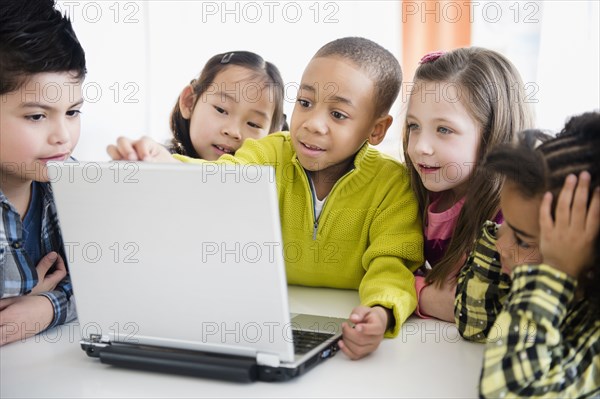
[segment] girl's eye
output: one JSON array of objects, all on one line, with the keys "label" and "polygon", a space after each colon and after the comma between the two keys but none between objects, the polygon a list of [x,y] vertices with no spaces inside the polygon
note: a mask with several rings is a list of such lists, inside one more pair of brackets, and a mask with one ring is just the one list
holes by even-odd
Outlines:
[{"label": "girl's eye", "polygon": [[298,99],[297,101],[302,107],[306,108],[310,107],[310,102],[306,100],[302,99]]},{"label": "girl's eye", "polygon": [[67,116],[71,117],[75,117],[80,115],[81,113],[81,111],[79,110],[71,110],[66,112]]},{"label": "girl's eye", "polygon": [[41,114],[36,114],[32,115],[29,115],[25,117],[27,119],[34,122],[41,121],[44,117],[45,119],[45,115]]},{"label": "girl's eye", "polygon": [[262,126],[259,125],[255,123],[251,122],[247,122],[248,126],[249,126],[256,129],[262,129]]},{"label": "girl's eye", "polygon": [[407,126],[407,130],[410,132],[418,129],[418,125],[414,123],[408,123]]},{"label": "girl's eye", "polygon": [[445,135],[453,133],[452,130],[449,129],[445,127],[438,127],[438,132]]},{"label": "girl's eye", "polygon": [[334,118],[340,120],[344,120],[348,118],[348,117],[340,112],[336,111],[333,111],[331,114]]},{"label": "girl's eye", "polygon": [[516,243],[518,246],[524,249],[528,249],[531,247],[530,244],[522,240],[516,235],[514,235]]},{"label": "girl's eye", "polygon": [[218,106],[214,106],[214,109],[218,112],[222,114],[227,114],[227,111],[222,108]]}]

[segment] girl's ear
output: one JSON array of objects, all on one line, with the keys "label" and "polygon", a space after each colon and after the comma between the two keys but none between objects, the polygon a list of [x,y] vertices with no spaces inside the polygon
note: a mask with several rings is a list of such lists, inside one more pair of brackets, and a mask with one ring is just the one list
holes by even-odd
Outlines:
[{"label": "girl's ear", "polygon": [[390,115],[386,115],[377,119],[374,125],[371,133],[368,138],[368,142],[372,145],[377,145],[381,143],[385,137],[386,134],[393,121],[393,117]]},{"label": "girl's ear", "polygon": [[193,88],[191,85],[187,85],[180,94],[179,99],[179,107],[182,115],[184,119],[190,119],[191,117],[195,102],[196,96]]}]

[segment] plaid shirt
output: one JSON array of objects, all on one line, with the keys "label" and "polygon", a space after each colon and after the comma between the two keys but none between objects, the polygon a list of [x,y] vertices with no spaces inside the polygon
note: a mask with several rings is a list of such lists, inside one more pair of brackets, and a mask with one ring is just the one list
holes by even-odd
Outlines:
[{"label": "plaid shirt", "polygon": [[543,265],[522,265],[515,268],[512,273],[513,283],[505,304],[489,334],[484,357],[484,364],[480,382],[480,393],[482,397],[498,398],[507,397],[600,397],[600,315],[592,314],[586,299],[575,301],[576,280],[552,267]]},{"label": "plaid shirt", "polygon": [[496,241],[496,235],[499,225],[489,221],[484,224],[481,235],[458,277],[458,281],[455,302],[455,321],[461,336],[468,340],[482,343],[486,342],[486,338],[510,290],[510,277],[501,271],[501,267],[495,245]]},{"label": "plaid shirt", "polygon": [[[0,298],[4,298],[27,295],[38,283],[38,277],[35,264],[31,260],[24,247],[22,219],[19,214],[0,190],[0,282]],[[42,221],[40,242],[42,256],[52,251],[59,253],[66,262],[57,214],[51,187],[48,183],[34,183],[38,184],[42,197]],[[76,319],[75,305],[72,297],[73,291],[68,274],[53,291],[39,294],[47,297],[52,303],[54,310],[54,317],[49,328]]]},{"label": "plaid shirt", "polygon": [[499,398],[513,397],[600,397],[600,317],[591,315],[586,301],[574,302],[576,282],[571,277],[546,265],[524,265],[514,268],[512,285],[509,277],[502,273],[495,246],[498,224],[486,222],[479,240],[459,276],[455,306],[455,319],[462,337],[479,342],[487,342],[480,384],[481,397]]}]

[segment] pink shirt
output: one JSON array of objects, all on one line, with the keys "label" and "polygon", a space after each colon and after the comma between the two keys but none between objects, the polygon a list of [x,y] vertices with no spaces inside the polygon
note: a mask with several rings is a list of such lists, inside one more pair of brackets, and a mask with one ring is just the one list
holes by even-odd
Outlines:
[{"label": "pink shirt", "polygon": [[448,209],[439,213],[434,212],[439,202],[439,198],[429,205],[427,213],[427,218],[425,222],[424,231],[425,244],[424,245],[425,258],[431,267],[434,267],[442,258],[446,251],[457,223],[458,218],[464,204],[465,198],[461,199]]},{"label": "pink shirt", "polygon": [[[464,204],[465,198],[463,198],[448,209],[439,213],[434,212],[439,202],[439,197],[429,205],[427,213],[427,219],[425,223],[424,232],[425,243],[424,250],[425,259],[432,268],[441,260],[446,251],[457,223],[458,218]],[[423,270],[417,270],[415,277],[415,285],[417,296],[417,306],[415,314],[423,318],[428,318],[427,314],[421,313],[419,304],[421,291],[426,285],[424,274]],[[501,224],[503,221],[503,215],[500,210],[494,219],[494,223]],[[457,268],[462,265],[466,259],[466,254],[461,261]]]},{"label": "pink shirt", "polygon": [[[442,212],[436,213],[435,210],[439,202],[441,197],[437,197],[428,207],[424,230],[424,236],[425,240],[424,247],[424,251],[425,259],[431,267],[434,267],[442,258],[446,251],[457,223],[457,221],[465,201],[464,197],[458,201],[450,208]],[[417,297],[417,307],[415,312],[419,317],[428,318],[425,314],[421,313],[419,303],[421,290],[426,286],[425,278],[422,271],[417,271],[415,278],[415,282]]]}]

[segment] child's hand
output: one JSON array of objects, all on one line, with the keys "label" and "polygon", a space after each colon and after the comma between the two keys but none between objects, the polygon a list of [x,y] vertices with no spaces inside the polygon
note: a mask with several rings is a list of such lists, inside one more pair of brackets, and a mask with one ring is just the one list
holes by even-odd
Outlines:
[{"label": "child's hand", "polygon": [[176,162],[166,148],[155,141],[148,137],[143,137],[138,140],[133,140],[123,137],[119,137],[116,145],[109,145],[106,150],[113,160],[145,161],[150,162],[159,162],[163,163]]},{"label": "child's hand", "polygon": [[342,327],[343,333],[343,337],[338,344],[340,349],[349,357],[354,360],[359,359],[369,354],[375,350],[383,339],[388,323],[389,317],[392,317],[387,310],[379,306],[375,306],[371,308],[363,306],[358,306],[351,312],[350,321],[356,326],[352,327],[347,323],[343,323]]},{"label": "child's hand", "polygon": [[0,346],[37,334],[47,328],[51,323],[54,316],[54,309],[49,299],[44,296],[34,295],[2,299],[0,301]]},{"label": "child's hand", "polygon": [[[35,295],[44,292],[53,291],[63,278],[68,274],[62,257],[53,251],[45,255],[40,261],[36,267],[38,278],[38,283],[32,290],[29,295]],[[52,273],[47,274],[49,270],[54,264],[56,268]]]},{"label": "child's hand", "polygon": [[600,228],[600,191],[598,187],[594,190],[592,199],[588,210],[587,205],[591,175],[587,172],[581,172],[578,184],[576,176],[570,174],[565,180],[564,185],[559,195],[556,207],[556,218],[554,222],[551,215],[552,193],[545,193],[540,209],[540,225],[541,229],[540,248],[545,263],[576,278],[593,259],[596,239]]}]

